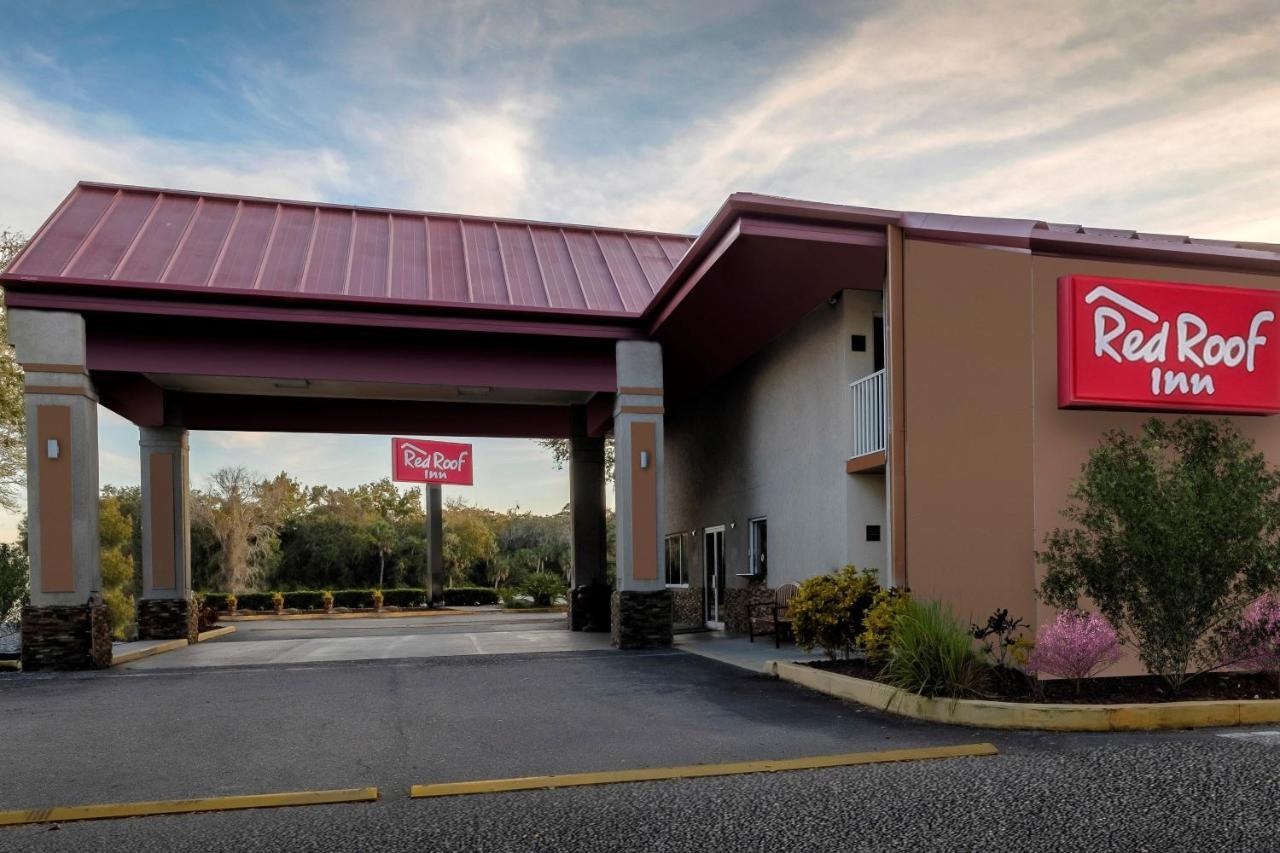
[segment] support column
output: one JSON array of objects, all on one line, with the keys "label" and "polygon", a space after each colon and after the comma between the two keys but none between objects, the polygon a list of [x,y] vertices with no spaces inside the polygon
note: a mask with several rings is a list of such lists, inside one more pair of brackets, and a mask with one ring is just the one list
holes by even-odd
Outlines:
[{"label": "support column", "polygon": [[22,662],[24,670],[85,669],[111,665],[111,625],[102,597],[99,558],[98,499],[97,396],[87,372],[84,321],[80,314],[15,309],[8,312],[10,340],[25,371],[25,407],[27,434],[28,546],[31,574],[30,603],[22,611]]},{"label": "support column", "polygon": [[426,491],[428,534],[428,576],[426,585],[429,592],[429,600],[434,605],[443,603],[444,575],[443,546],[443,515],[442,486],[429,484],[424,487]]},{"label": "support column", "polygon": [[672,639],[672,601],[661,572],[662,546],[665,507],[662,355],[659,343],[623,340],[616,345],[618,393],[614,411],[617,569],[618,587],[611,600],[612,643],[621,649],[670,646]]},{"label": "support column", "polygon": [[140,433],[143,594],[137,605],[138,638],[144,640],[186,638],[190,643],[198,640],[198,609],[191,588],[188,444],[187,432],[183,429],[166,427],[142,427]]},{"label": "support column", "polygon": [[576,407],[573,414],[574,434],[570,440],[570,514],[572,538],[572,581],[569,599],[569,628],[576,631],[610,631],[610,592],[607,576],[607,530],[606,523],[604,438],[587,437],[585,410]]}]

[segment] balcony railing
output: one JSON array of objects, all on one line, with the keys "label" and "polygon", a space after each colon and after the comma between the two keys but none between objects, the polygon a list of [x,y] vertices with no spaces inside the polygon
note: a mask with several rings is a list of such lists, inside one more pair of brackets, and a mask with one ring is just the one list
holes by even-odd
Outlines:
[{"label": "balcony railing", "polygon": [[882,369],[850,384],[853,420],[853,458],[885,451],[886,442],[885,370]]}]

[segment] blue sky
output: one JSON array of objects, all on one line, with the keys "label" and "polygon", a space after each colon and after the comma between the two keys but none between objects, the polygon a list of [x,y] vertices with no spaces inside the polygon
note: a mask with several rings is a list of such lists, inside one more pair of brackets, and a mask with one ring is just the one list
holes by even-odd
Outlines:
[{"label": "blue sky", "polygon": [[[809,2],[407,2],[97,2],[5,4],[5,47],[0,53],[0,225],[32,231],[78,179],[686,231],[697,230],[730,191],[746,190],[884,207],[1027,217],[1238,239],[1279,240],[1280,6],[1269,0],[1211,2]],[[222,464],[244,464],[265,474],[284,468],[308,481],[349,485],[385,475],[388,443],[380,438],[318,437],[301,442],[282,436],[223,433],[192,436],[195,484]],[[567,482],[529,442],[485,441],[477,449],[477,503],[553,511],[567,500]],[[136,431],[109,413],[102,414],[103,482],[129,483],[137,480]]]}]

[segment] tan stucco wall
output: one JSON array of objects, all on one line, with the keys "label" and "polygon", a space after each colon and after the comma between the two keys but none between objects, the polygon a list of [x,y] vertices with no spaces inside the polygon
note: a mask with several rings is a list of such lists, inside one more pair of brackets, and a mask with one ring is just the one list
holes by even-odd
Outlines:
[{"label": "tan stucco wall", "polygon": [[[904,342],[905,346],[907,571],[909,584],[919,595],[944,599],[962,619],[982,619],[996,606],[1037,623],[1051,613],[1033,597],[1041,573],[1032,552],[1061,520],[1069,487],[1103,431],[1113,428],[1136,429],[1151,413],[1059,409],[1057,403],[1057,277],[1072,273],[1280,289],[1280,278],[1130,263],[1089,261],[907,240],[904,255]],[[1280,418],[1234,416],[1231,420],[1280,465]]]},{"label": "tan stucco wall", "polygon": [[[1116,428],[1135,430],[1154,413],[1108,411],[1064,410],[1057,407],[1057,277],[1070,274],[1082,274],[1270,289],[1280,289],[1280,277],[1249,275],[1152,265],[1089,261],[1052,257],[1036,257],[1032,260],[1034,317],[1034,365],[1035,391],[1032,426],[1035,445],[1034,492],[1034,528],[1036,545],[1042,544],[1047,533],[1065,523],[1060,514],[1065,505],[1067,492],[1103,431]],[[1229,418],[1243,433],[1253,438],[1273,464],[1280,464],[1280,420],[1276,417],[1238,416]],[[1052,617],[1051,610],[1038,602],[1037,621]],[[1111,670],[1112,675],[1137,670],[1130,665]],[[1163,419],[1174,419],[1179,415],[1155,415]],[[1036,568],[1036,584],[1042,575],[1042,569]]]},{"label": "tan stucco wall", "polygon": [[1024,614],[1032,612],[1032,436],[1029,422],[1032,396],[1030,256],[1023,254],[907,240],[904,249],[904,341],[906,553],[907,583],[918,596],[947,601],[961,619],[976,620],[999,605]]}]

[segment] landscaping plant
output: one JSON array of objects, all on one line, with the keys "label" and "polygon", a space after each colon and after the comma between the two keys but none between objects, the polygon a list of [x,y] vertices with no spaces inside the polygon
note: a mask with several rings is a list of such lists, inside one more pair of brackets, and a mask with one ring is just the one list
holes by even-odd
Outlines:
[{"label": "landscaping plant", "polygon": [[29,567],[26,555],[18,546],[0,543],[0,635],[6,631],[5,626],[11,622],[17,623],[22,607],[29,600]]},{"label": "landscaping plant", "polygon": [[898,618],[905,612],[910,601],[910,591],[904,588],[889,587],[878,590],[873,597],[872,604],[865,614],[863,622],[863,632],[858,639],[865,652],[869,662],[882,663],[888,659],[891,650],[893,634]]},{"label": "landscaping plant", "polygon": [[1270,592],[1258,598],[1245,608],[1240,621],[1234,630],[1227,662],[1247,668],[1271,674],[1277,681],[1277,690],[1280,690],[1280,592]]},{"label": "landscaping plant", "polygon": [[1065,610],[1077,609],[1086,596],[1117,631],[1123,642],[1133,644],[1148,670],[1163,677],[1175,692],[1194,674],[1221,667],[1230,633],[1247,603],[1280,584],[1280,474],[1228,421],[1186,417],[1167,423],[1153,418],[1136,435],[1111,430],[1090,454],[1063,513],[1073,526],[1050,532],[1038,557],[1049,568],[1038,593],[1046,603]]},{"label": "landscaping plant", "polygon": [[851,656],[864,629],[864,618],[879,589],[874,570],[860,571],[851,564],[833,573],[808,579],[801,583],[790,604],[789,610],[796,644],[807,651],[820,646],[830,659],[847,658]]},{"label": "landscaping plant", "polygon": [[896,687],[925,696],[959,698],[980,694],[986,683],[987,667],[972,645],[971,635],[949,609],[937,601],[925,603],[910,600],[896,621],[890,653],[882,675],[883,680]]},{"label": "landscaping plant", "polygon": [[971,635],[981,644],[982,649],[994,666],[1001,669],[1010,669],[1011,653],[1021,637],[1021,630],[1026,626],[1022,618],[1010,618],[1008,608],[996,609],[984,625],[971,624]]},{"label": "landscaping plant", "polygon": [[558,598],[566,594],[568,590],[568,586],[563,577],[558,574],[550,572],[535,572],[527,578],[520,588],[521,592],[532,598],[535,606],[545,607],[554,604]]},{"label": "landscaping plant", "polygon": [[1122,656],[1119,640],[1115,631],[1105,618],[1097,614],[1066,610],[1059,613],[1053,622],[1041,626],[1037,633],[1035,645],[1027,661],[1027,672],[1033,675],[1046,674],[1072,680],[1077,697],[1081,694],[1083,680],[1094,676],[1113,664]]}]

